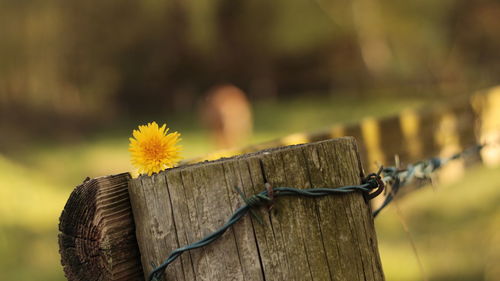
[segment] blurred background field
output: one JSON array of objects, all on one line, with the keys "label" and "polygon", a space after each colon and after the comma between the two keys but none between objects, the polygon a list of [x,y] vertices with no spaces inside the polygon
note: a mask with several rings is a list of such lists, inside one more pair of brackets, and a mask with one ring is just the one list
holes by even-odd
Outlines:
[{"label": "blurred background field", "polygon": [[[182,133],[185,159],[198,156],[217,149],[211,134],[200,118],[207,91],[217,85],[228,83],[236,85],[247,95],[253,110],[253,134],[239,145],[254,144],[298,132],[317,130],[337,123],[356,122],[366,117],[377,117],[395,114],[406,108],[424,107],[437,102],[447,103],[498,83],[500,72],[500,4],[496,0],[396,1],[359,0],[257,1],[209,0],[200,2],[178,1],[134,1],[76,2],[57,0],[0,0],[0,280],[65,280],[59,261],[57,241],[58,217],[72,189],[86,177],[94,177],[134,170],[129,162],[128,137],[136,126],[154,120]],[[394,207],[386,209],[376,221],[381,256],[387,280],[499,280],[500,177],[499,168],[472,167],[457,183],[424,188],[397,202],[415,243],[424,271],[419,270],[417,259]]]},{"label": "blurred background field", "polygon": [[[58,217],[72,189],[87,176],[93,177],[133,170],[129,163],[128,138],[136,124],[122,125],[116,128],[81,137],[78,141],[45,141],[17,148],[16,153],[5,153],[0,159],[0,199],[0,264],[1,280],[64,280],[59,260],[57,241],[57,229]],[[405,221],[409,226],[427,277],[431,280],[497,280],[498,252],[499,239],[498,222],[500,218],[500,169],[476,167],[466,171],[465,178],[454,184],[439,186],[435,190],[428,186],[398,201]],[[362,103],[352,101],[310,100],[318,112],[311,114],[299,100],[274,105],[266,104],[255,107],[256,119],[254,141],[268,140],[300,130],[319,129],[334,122],[348,120],[355,121],[365,116],[394,113],[399,107],[383,107],[387,102],[383,100]],[[394,207],[390,207],[377,218],[376,223],[380,251],[387,280],[423,280],[415,254]],[[213,150],[208,135],[187,118],[169,118],[172,129],[183,132],[184,157],[196,156]],[[424,101],[408,99],[399,101],[398,105],[405,107],[420,106]],[[266,119],[275,116],[289,120],[280,126],[271,123]],[[354,106],[358,110],[346,111]]]}]

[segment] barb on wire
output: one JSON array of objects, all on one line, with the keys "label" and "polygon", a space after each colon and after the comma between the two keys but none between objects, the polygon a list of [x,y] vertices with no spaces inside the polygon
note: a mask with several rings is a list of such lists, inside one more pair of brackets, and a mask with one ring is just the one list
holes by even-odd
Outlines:
[{"label": "barb on wire", "polygon": [[402,187],[407,185],[416,181],[426,181],[430,180],[433,173],[445,165],[450,161],[469,156],[469,155],[476,154],[486,146],[483,144],[479,144],[446,158],[440,158],[436,157],[423,161],[408,165],[405,169],[399,169],[398,165],[396,166],[383,168],[382,173],[382,180],[387,184],[391,186],[391,190],[388,194],[380,207],[373,212],[373,216],[376,217],[387,205],[391,203]]},{"label": "barb on wire", "polygon": [[366,198],[371,199],[382,192],[384,188],[384,184],[380,177],[381,169],[378,174],[370,174],[360,185],[346,186],[335,188],[321,188],[301,189],[289,187],[277,187],[271,188],[269,184],[265,184],[266,190],[246,198],[240,188],[235,187],[235,189],[240,195],[245,203],[242,207],[239,207],[224,225],[219,229],[200,240],[194,243],[177,249],[171,252],[167,259],[161,264],[153,269],[148,278],[149,281],[159,281],[161,276],[165,271],[168,266],[184,252],[199,248],[207,245],[213,242],[219,238],[233,225],[246,215],[250,211],[257,220],[261,221],[261,218],[255,213],[253,213],[253,208],[265,205],[271,205],[276,197],[291,196],[318,197],[339,194],[357,192],[362,192]]}]

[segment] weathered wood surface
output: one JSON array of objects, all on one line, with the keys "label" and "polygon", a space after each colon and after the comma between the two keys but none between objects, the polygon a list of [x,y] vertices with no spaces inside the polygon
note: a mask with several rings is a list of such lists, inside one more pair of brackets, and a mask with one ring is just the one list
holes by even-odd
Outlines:
[{"label": "weathered wood surface", "polygon": [[124,173],[85,181],[74,190],[70,196],[60,217],[59,230],[59,241],[61,260],[67,279],[71,281],[143,280],[143,276],[137,244],[135,237],[135,230],[127,188],[130,177],[128,173]]},{"label": "weathered wood surface", "polygon": [[[238,223],[213,244],[184,254],[167,269],[166,280],[208,280],[244,280],[249,281],[278,280],[384,280],[370,208],[360,193],[319,198],[302,198],[294,197],[278,198],[274,208],[276,212],[269,213],[263,207],[257,211],[265,219],[262,226],[249,216]],[[275,149],[229,159],[174,168],[150,177],[144,176],[130,181],[129,189],[137,231],[137,238],[146,275],[153,269],[153,264],[158,265],[176,248],[195,242],[220,227],[243,202],[233,188],[238,185],[247,196],[262,191],[266,180],[274,186],[287,186],[300,188],[333,187],[359,184],[362,176],[361,166],[354,138],[342,138],[322,142]]]}]

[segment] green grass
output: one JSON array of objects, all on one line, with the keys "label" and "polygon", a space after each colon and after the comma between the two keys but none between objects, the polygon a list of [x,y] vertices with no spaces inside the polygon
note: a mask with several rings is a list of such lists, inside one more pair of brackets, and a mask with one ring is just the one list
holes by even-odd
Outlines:
[{"label": "green grass", "polygon": [[71,190],[52,183],[49,177],[34,170],[23,167],[3,157],[0,157],[0,170],[3,174],[0,178],[0,280],[64,280],[59,261],[57,241],[57,229],[58,217]]},{"label": "green grass", "polygon": [[[115,127],[100,131],[72,143],[40,139],[36,142],[28,144],[15,152],[0,154],[0,280],[24,280],[55,281],[64,280],[58,254],[57,237],[58,217],[72,189],[87,176],[94,177],[132,170],[127,149],[129,135],[133,127],[144,121],[140,120],[131,126],[127,120]],[[433,280],[487,280],[484,274],[493,274],[493,258],[498,258],[500,239],[498,231],[500,192],[500,174],[496,169],[476,168],[466,172],[466,177],[457,184],[442,186],[435,192],[428,188],[418,191],[398,202],[415,242],[426,273]],[[255,133],[250,143],[270,140],[293,132],[312,131],[340,122],[354,122],[368,116],[380,116],[398,112],[404,107],[421,105],[424,101],[415,99],[381,99],[359,101],[352,99],[309,99],[294,99],[281,104],[259,103],[254,107],[255,123]],[[381,255],[387,280],[422,280],[414,254],[393,208],[387,208],[376,222]],[[204,131],[200,129],[195,117],[190,115],[176,115],[166,120],[157,117],[150,120],[167,121],[172,128],[182,133],[186,159],[209,152],[214,148]]]}]

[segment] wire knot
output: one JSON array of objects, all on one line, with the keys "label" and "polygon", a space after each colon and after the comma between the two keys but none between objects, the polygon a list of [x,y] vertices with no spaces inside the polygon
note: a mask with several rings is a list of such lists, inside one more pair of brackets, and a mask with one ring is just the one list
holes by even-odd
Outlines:
[{"label": "wire knot", "polygon": [[378,172],[369,174],[363,181],[363,183],[368,184],[369,188],[370,189],[365,192],[365,198],[367,201],[372,199],[379,195],[384,191],[385,185],[380,175],[384,169],[381,165]]},{"label": "wire knot", "polygon": [[262,225],[264,224],[262,217],[257,214],[253,209],[256,207],[264,205],[268,205],[273,203],[273,199],[261,193],[253,195],[249,197],[245,197],[245,196],[241,189],[237,186],[234,186],[235,189],[246,204],[248,206],[252,216]]}]

